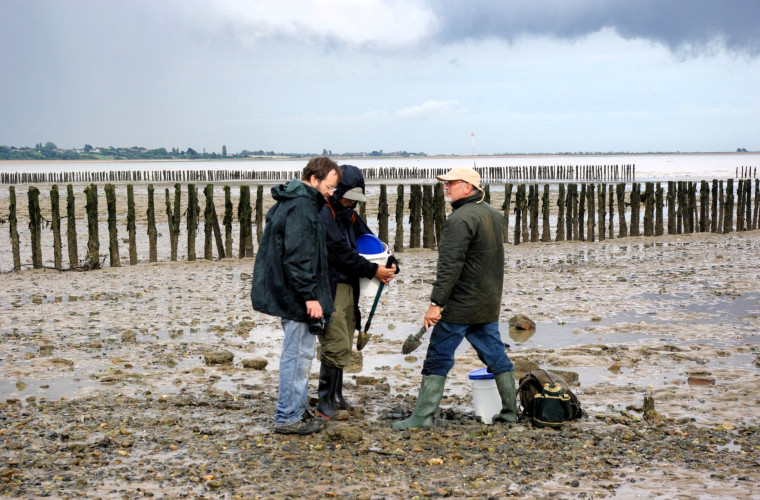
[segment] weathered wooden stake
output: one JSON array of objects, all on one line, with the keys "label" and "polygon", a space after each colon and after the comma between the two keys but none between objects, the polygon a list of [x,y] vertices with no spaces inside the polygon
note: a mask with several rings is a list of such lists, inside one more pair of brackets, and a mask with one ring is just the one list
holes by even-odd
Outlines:
[{"label": "weathered wooden stake", "polygon": [[404,233],[403,225],[404,223],[403,219],[404,209],[404,186],[400,183],[397,187],[397,196],[395,210],[395,225],[394,250],[395,253],[399,253],[403,251]]},{"label": "weathered wooden stake", "polygon": [[136,230],[135,210],[134,193],[134,189],[132,184],[127,184],[127,227],[129,247],[129,265],[136,265],[137,263]]},{"label": "weathered wooden stake", "polygon": [[112,267],[120,267],[120,259],[118,243],[118,231],[116,221],[116,204],[115,189],[113,184],[108,183],[104,188],[106,196],[108,217],[107,218],[109,234],[109,265]]},{"label": "weathered wooden stake", "polygon": [[550,223],[550,196],[549,185],[545,184],[543,187],[543,191],[541,199],[542,213],[542,229],[541,242],[551,242]]},{"label": "weathered wooden stake", "polygon": [[717,233],[722,234],[724,231],[724,219],[725,199],[723,186],[723,182],[721,179],[718,183],[718,195],[716,198],[718,205],[718,218]]},{"label": "weathered wooden stake", "polygon": [[446,219],[446,205],[445,196],[443,188],[443,183],[437,182],[434,187],[433,204],[435,236],[435,244],[437,247],[440,243],[442,229]]},{"label": "weathered wooden stake", "polygon": [[169,189],[165,189],[166,205],[166,209],[170,238],[171,253],[170,260],[173,261],[177,261],[177,252],[180,221],[180,211],[181,189],[180,184],[176,183],[175,186],[175,191],[174,210],[172,207]]},{"label": "weathered wooden stake", "polygon": [[19,237],[17,223],[15,186],[9,186],[9,193],[10,202],[9,207],[9,221],[13,260],[13,270],[16,271],[21,268],[20,256]]},{"label": "weathered wooden stake", "polygon": [[72,185],[68,183],[67,188],[67,243],[70,268],[75,268],[79,265],[77,239],[76,226],[75,203],[75,199]]},{"label": "weathered wooden stake", "polygon": [[85,209],[87,214],[88,226],[87,267],[92,270],[100,268],[99,253],[98,205],[97,185],[91,184],[84,190],[86,197],[86,205]]},{"label": "weathered wooden stake", "polygon": [[592,182],[587,187],[586,193],[588,206],[587,229],[587,241],[592,242],[596,241],[595,230],[596,201],[595,186]]},{"label": "weathered wooden stake", "polygon": [[566,232],[565,225],[566,192],[564,183],[559,183],[558,190],[557,206],[558,206],[557,228],[556,233],[556,241],[564,241]]},{"label": "weathered wooden stake", "polygon": [[[255,213],[256,235],[256,241],[260,244],[264,226],[263,196],[263,186],[258,184],[256,192]],[[218,227],[218,221],[217,224]]]},{"label": "weathered wooden stake", "polygon": [[238,210],[238,218],[240,226],[239,258],[253,257],[252,229],[252,223],[251,216],[252,212],[250,200],[250,186],[241,186]]},{"label": "weathered wooden stake", "polygon": [[622,238],[628,236],[628,229],[626,220],[625,197],[625,183],[618,183],[616,186],[617,201],[618,209],[618,217],[619,223],[618,238]]},{"label": "weathered wooden stake", "polygon": [[423,247],[430,249],[434,248],[434,228],[433,205],[432,187],[429,183],[423,186],[422,208],[423,226]]},{"label": "weathered wooden stake", "polygon": [[606,238],[606,229],[607,231],[606,222],[606,184],[600,182],[597,197],[598,212],[597,213],[598,217],[599,237],[599,241],[604,241]]},{"label": "weathered wooden stake", "polygon": [[663,235],[664,231],[664,222],[663,211],[664,195],[662,186],[660,182],[656,183],[655,198],[656,212],[655,235],[659,236]]},{"label": "weathered wooden stake", "polygon": [[148,227],[147,229],[149,241],[149,262],[157,262],[157,232],[155,215],[154,192],[154,188],[153,184],[148,184],[148,202],[147,215]]},{"label": "weathered wooden stake", "polygon": [[230,186],[224,186],[225,200],[225,214],[223,220],[223,224],[225,228],[225,256],[231,258],[233,255],[233,241],[232,236],[233,214],[233,205],[231,201],[231,190]]},{"label": "weathered wooden stake", "polygon": [[640,208],[641,202],[640,183],[632,183],[632,189],[630,197],[631,216],[630,223],[630,236],[640,236]]},{"label": "weathered wooden stake", "polygon": [[538,242],[539,238],[538,223],[539,215],[538,200],[539,202],[538,189],[538,184],[530,184],[529,195],[529,205],[530,227],[530,238],[531,242]]},{"label": "weathered wooden stake", "polygon": [[387,189],[385,184],[380,184],[380,192],[378,202],[378,211],[377,215],[378,223],[378,238],[384,242],[388,242],[388,230],[389,216],[387,196]]},{"label": "weathered wooden stake", "polygon": [[654,211],[655,207],[654,192],[654,182],[645,182],[645,190],[643,198],[643,202],[645,207],[644,216],[644,236],[654,236]]},{"label": "weathered wooden stake", "polygon": [[33,268],[37,269],[43,267],[41,244],[41,223],[42,219],[39,204],[39,189],[35,187],[30,187],[28,193],[28,205],[30,221],[29,228],[31,237],[32,257]]},{"label": "weathered wooden stake", "polygon": [[199,213],[200,211],[198,199],[197,189],[194,184],[188,184],[187,188],[188,192],[188,204],[186,212],[187,240],[187,261],[196,261],[196,244],[197,230],[199,222]]},{"label": "weathered wooden stake", "polygon": [[517,188],[514,211],[515,215],[514,241],[514,245],[519,245],[522,240],[522,225],[526,223],[523,219],[523,206],[527,204],[525,197],[525,184],[519,184]]},{"label": "weathered wooden stake", "polygon": [[730,178],[726,180],[725,211],[724,209],[725,219],[723,229],[724,235],[733,231],[733,210],[734,206],[733,187],[733,179]]},{"label": "weathered wooden stake", "polygon": [[60,221],[61,221],[59,204],[60,202],[58,187],[57,185],[52,185],[50,194],[51,202],[51,219],[54,242],[54,266],[57,270],[62,268],[62,247]]},{"label": "weathered wooden stake", "polygon": [[409,208],[410,214],[409,218],[410,226],[410,248],[420,248],[420,242],[421,222],[422,214],[422,190],[421,185],[415,184],[410,187],[410,195]]},{"label": "weathered wooden stake", "polygon": [[505,221],[504,238],[504,243],[509,243],[509,225],[511,212],[510,209],[513,184],[508,182],[505,186],[505,193],[502,208],[503,213]]}]

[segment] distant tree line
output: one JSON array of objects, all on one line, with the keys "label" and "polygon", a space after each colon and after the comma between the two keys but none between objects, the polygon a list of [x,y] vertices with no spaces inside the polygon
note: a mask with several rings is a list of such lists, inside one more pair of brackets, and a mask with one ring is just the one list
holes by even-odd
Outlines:
[{"label": "distant tree line", "polygon": [[[280,153],[272,151],[257,150],[253,151],[245,150],[235,154],[228,154],[226,145],[222,145],[222,153],[210,152],[199,152],[191,147],[183,151],[176,147],[169,150],[165,148],[149,149],[142,147],[94,147],[88,144],[80,149],[66,149],[58,148],[53,142],[37,143],[34,147],[0,146],[0,160],[170,160],[174,159],[189,160],[241,159],[252,158],[308,158],[316,155],[316,153]],[[409,153],[405,151],[384,154],[382,150],[378,151],[354,153],[333,154],[331,150],[324,149],[322,154],[332,156],[350,156],[393,157],[428,156],[423,153]]]}]

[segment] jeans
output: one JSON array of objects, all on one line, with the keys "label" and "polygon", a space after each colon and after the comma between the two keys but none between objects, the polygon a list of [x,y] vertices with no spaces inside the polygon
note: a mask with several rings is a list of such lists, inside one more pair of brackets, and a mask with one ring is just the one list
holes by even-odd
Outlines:
[{"label": "jeans", "polygon": [[514,366],[506,353],[498,328],[498,322],[480,324],[464,325],[438,321],[433,329],[422,371],[422,375],[439,375],[445,377],[454,365],[454,355],[457,348],[465,337],[475,349],[479,358],[487,367],[489,373],[498,374],[514,370]]},{"label": "jeans", "polygon": [[308,322],[301,322],[289,320],[282,318],[282,323],[284,334],[279,369],[279,393],[275,411],[275,425],[282,425],[292,424],[301,420],[307,401],[309,376],[311,365],[316,353],[316,336],[310,333],[308,329]]}]

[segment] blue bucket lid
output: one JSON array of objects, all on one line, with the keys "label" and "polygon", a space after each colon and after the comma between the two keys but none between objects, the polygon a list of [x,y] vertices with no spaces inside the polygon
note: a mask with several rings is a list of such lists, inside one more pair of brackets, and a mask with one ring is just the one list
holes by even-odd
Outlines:
[{"label": "blue bucket lid", "polygon": [[480,368],[469,373],[469,380],[477,380],[494,379],[494,374],[487,371],[487,368]]},{"label": "blue bucket lid", "polygon": [[370,233],[359,236],[356,240],[356,246],[357,250],[360,254],[369,255],[384,253],[385,248],[381,240],[374,235]]}]

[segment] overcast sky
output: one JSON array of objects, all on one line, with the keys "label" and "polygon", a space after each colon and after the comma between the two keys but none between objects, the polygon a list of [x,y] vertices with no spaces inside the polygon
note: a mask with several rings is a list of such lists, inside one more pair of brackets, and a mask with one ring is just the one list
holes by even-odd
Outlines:
[{"label": "overcast sky", "polygon": [[235,0],[122,0],[0,0],[0,145],[25,146],[52,141],[60,147],[137,146],[205,150],[209,152],[252,150],[307,153],[327,149],[337,153],[379,150],[469,155],[473,153],[711,151],[760,150],[760,3],[756,0]]}]

